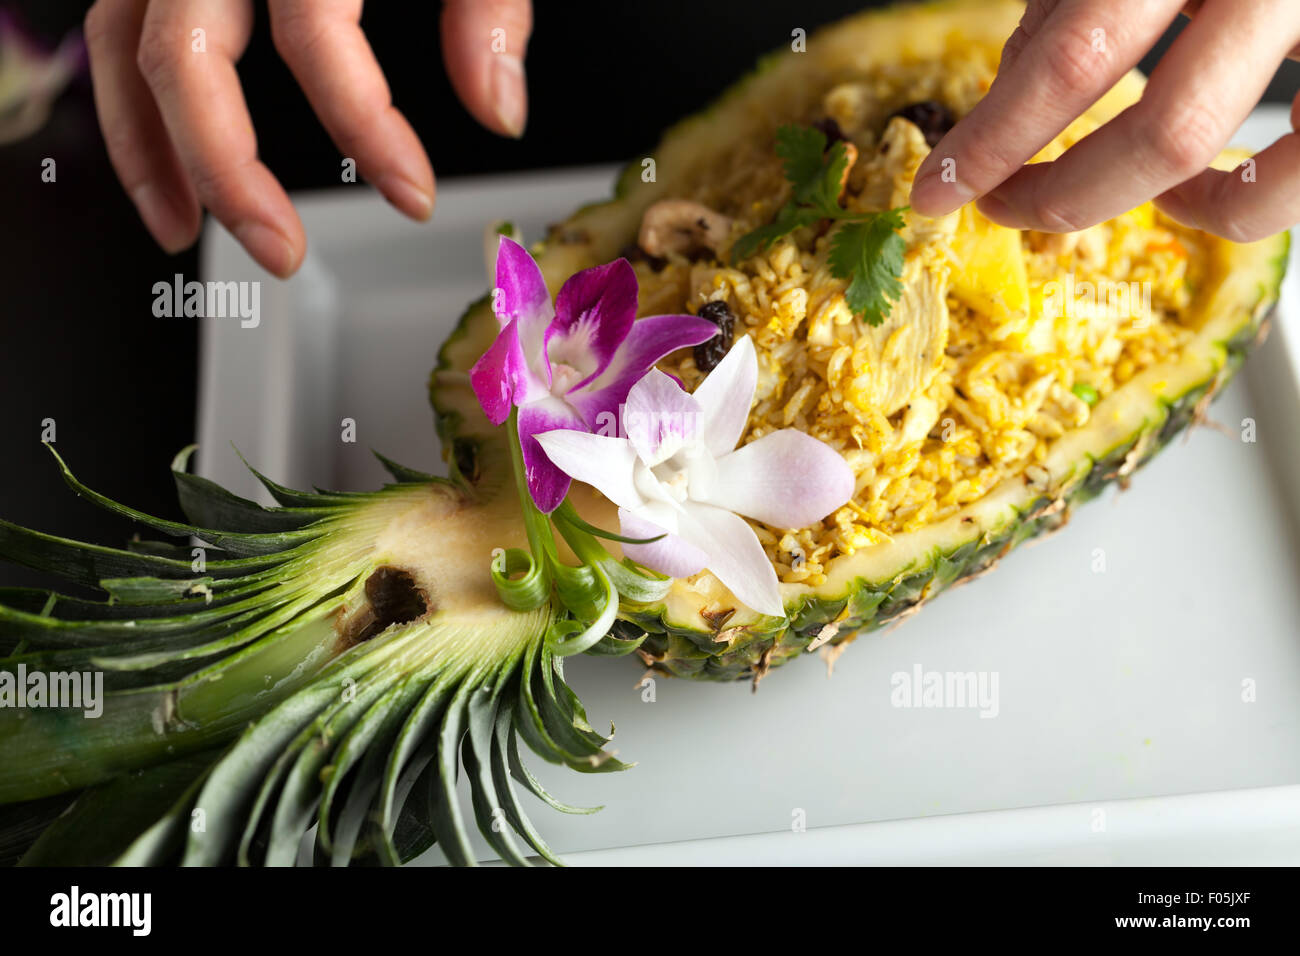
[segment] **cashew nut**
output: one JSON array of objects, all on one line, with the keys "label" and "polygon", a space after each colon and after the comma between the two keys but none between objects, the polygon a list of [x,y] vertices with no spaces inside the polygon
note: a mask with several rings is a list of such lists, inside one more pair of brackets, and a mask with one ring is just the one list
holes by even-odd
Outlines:
[{"label": "cashew nut", "polygon": [[650,256],[662,256],[669,252],[687,253],[702,246],[716,252],[731,231],[731,219],[696,202],[680,199],[665,199],[652,204],[644,213],[637,243]]},{"label": "cashew nut", "polygon": [[849,178],[850,173],[857,160],[859,155],[857,147],[853,143],[845,141],[845,154],[848,159],[840,179],[838,196],[838,200],[843,202]]}]

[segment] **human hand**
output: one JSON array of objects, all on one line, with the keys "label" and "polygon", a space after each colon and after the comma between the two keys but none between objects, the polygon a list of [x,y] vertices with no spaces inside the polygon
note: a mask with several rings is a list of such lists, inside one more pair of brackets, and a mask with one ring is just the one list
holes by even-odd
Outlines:
[{"label": "human hand", "polygon": [[[307,245],[303,226],[282,186],[258,158],[256,137],[234,66],[249,42],[253,21],[252,0],[98,0],[87,15],[85,27],[97,111],[112,164],[151,234],[170,253],[190,246],[198,236],[203,208],[210,210],[262,266],[284,278],[300,266]],[[336,145],[395,207],[412,218],[425,221],[432,213],[435,191],[433,169],[414,130],[392,103],[389,88],[359,24],[363,0],[268,0],[274,43]],[[527,107],[522,60],[532,25],[530,0],[444,0],[441,25],[444,60],[459,98],[484,126],[507,137],[522,135]]]},{"label": "human hand", "polygon": [[[1300,4],[1292,0],[1144,0],[1031,0],[1019,28],[1005,46],[998,75],[984,99],[948,133],[919,168],[910,203],[922,215],[941,216],[978,197],[980,211],[1005,226],[1051,232],[1077,231],[1113,217],[1151,199],[1174,220],[1242,243],[1263,238],[1300,222],[1300,134],[1289,134],[1255,157],[1253,178],[1206,169],[1259,100],[1281,61],[1300,52]],[[1181,9],[1193,17],[1151,75],[1141,101],[1069,149],[1055,162],[1024,164],[1133,67],[1161,36]],[[1300,128],[1300,96],[1290,114],[1293,129]],[[943,181],[944,159],[954,175]]]}]

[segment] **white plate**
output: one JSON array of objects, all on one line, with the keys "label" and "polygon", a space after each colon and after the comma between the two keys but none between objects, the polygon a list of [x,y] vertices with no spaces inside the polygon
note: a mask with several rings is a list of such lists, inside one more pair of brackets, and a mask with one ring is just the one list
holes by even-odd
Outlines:
[{"label": "white plate", "polygon": [[[1300,525],[1299,392],[1300,329],[1287,326],[1300,307],[1294,267],[1274,334],[1211,412],[1230,434],[1199,427],[1136,476],[1132,488],[1079,509],[1065,533],[1008,557],[995,574],[943,597],[895,632],[862,637],[841,657],[829,682],[822,662],[811,658],[774,671],[755,696],[747,684],[717,685],[659,679],[654,702],[644,702],[637,662],[578,658],[567,674],[595,722],[615,721],[619,755],[640,764],[627,774],[584,776],[534,760],[542,780],[568,802],[607,805],[595,816],[565,817],[537,803],[534,818],[555,848],[577,863],[933,862],[1300,862]],[[200,472],[252,497],[260,491],[227,444],[233,441],[258,468],[289,485],[362,489],[384,481],[369,447],[426,471],[440,468],[425,387],[439,345],[467,304],[484,289],[481,232],[487,221],[509,217],[530,240],[582,203],[608,194],[614,170],[604,168],[443,182],[432,227],[409,225],[367,190],[296,197],[313,249],[300,275],[286,284],[269,279],[220,228],[210,228],[204,247],[204,279],[262,279],[262,321],[254,330],[220,319],[204,323],[200,387]],[[891,706],[891,674],[926,670],[997,673],[1000,712],[990,720],[971,709],[902,709]],[[1258,113],[1240,140],[1259,147],[1289,129],[1285,108]],[[344,417],[356,421],[357,443],[339,440]],[[1258,442],[1238,438],[1247,418],[1256,422]],[[1254,682],[1256,700],[1243,702],[1243,682]]]}]

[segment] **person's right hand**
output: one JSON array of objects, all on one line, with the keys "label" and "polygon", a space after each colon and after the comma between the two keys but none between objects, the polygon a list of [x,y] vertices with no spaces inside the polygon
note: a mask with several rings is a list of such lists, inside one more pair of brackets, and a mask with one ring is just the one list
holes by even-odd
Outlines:
[{"label": "person's right hand", "polygon": [[[1018,29],[1006,44],[997,77],[984,99],[943,138],[919,169],[910,203],[921,215],[942,216],[973,199],[988,217],[1008,227],[1051,232],[1079,231],[1151,200],[1176,221],[1240,242],[1260,239],[1300,222],[1300,134],[1290,133],[1255,157],[1254,178],[1207,168],[1260,99],[1282,60],[1300,53],[1300,1],[1272,0],[1031,0]],[[1193,17],[1153,71],[1141,100],[1051,162],[1025,164],[1142,59],[1182,9]],[[1292,108],[1292,129],[1300,129],[1300,96]]]},{"label": "person's right hand", "polygon": [[[298,269],[307,248],[303,226],[282,186],[258,158],[256,138],[235,67],[249,40],[253,22],[252,0],[98,0],[88,13],[85,26],[96,105],[110,160],[152,236],[170,253],[190,246],[198,237],[203,207],[211,211],[262,266],[284,278]],[[363,0],[268,0],[273,41],[337,146],[397,209],[420,221],[432,214],[435,191],[433,170],[417,135],[392,103],[389,89],[359,24]],[[441,25],[444,59],[455,89],[471,113],[486,127],[505,136],[522,136],[528,107],[522,62],[532,25],[530,0],[444,0]]]}]

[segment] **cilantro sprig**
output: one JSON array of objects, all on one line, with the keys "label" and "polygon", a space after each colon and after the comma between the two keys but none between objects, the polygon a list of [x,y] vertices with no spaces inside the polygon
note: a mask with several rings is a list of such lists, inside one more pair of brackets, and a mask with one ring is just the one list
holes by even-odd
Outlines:
[{"label": "cilantro sprig", "polygon": [[847,223],[832,237],[828,260],[832,275],[849,281],[844,295],[854,314],[862,314],[869,325],[878,325],[889,315],[903,288],[900,279],[904,265],[905,244],[898,232],[905,226],[901,209],[894,209],[872,215],[869,219]]},{"label": "cilantro sprig", "polygon": [[828,262],[833,276],[848,281],[844,295],[851,310],[872,326],[879,325],[889,314],[902,291],[901,277],[905,244],[899,232],[903,228],[905,207],[879,212],[853,212],[839,204],[840,187],[849,163],[847,144],[840,140],[827,147],[827,136],[818,128],[787,125],[776,130],[776,152],[783,161],[785,176],[792,186],[791,198],[781,207],[773,221],[742,236],[733,247],[732,262],[752,256],[772,242],[796,230],[828,219],[844,223],[832,238]]}]

